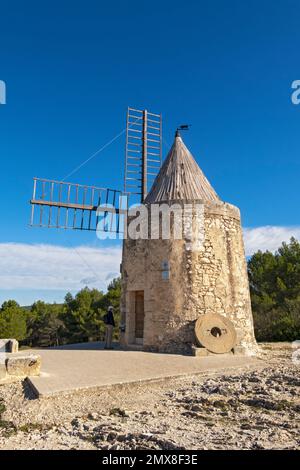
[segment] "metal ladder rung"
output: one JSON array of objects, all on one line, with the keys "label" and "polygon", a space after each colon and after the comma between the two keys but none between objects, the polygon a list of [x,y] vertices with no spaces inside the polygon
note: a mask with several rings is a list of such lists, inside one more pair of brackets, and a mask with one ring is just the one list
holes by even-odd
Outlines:
[{"label": "metal ladder rung", "polygon": [[142,121],[142,115],[141,117],[135,116],[130,115],[129,118],[128,124],[131,124],[142,125],[141,119]]},{"label": "metal ladder rung", "polygon": [[129,142],[126,144],[138,147],[141,147],[141,144],[138,144],[133,142]]},{"label": "metal ladder rung", "polygon": [[160,137],[160,134],[153,133],[151,132],[147,132],[147,135],[152,135],[153,136]]},{"label": "metal ladder rung", "polygon": [[141,137],[139,137],[132,135],[133,136],[129,135],[128,134],[128,138],[137,139],[137,140],[141,140]]},{"label": "metal ladder rung", "polygon": [[142,130],[139,130],[130,128],[129,130],[132,132],[142,133]]},{"label": "metal ladder rung", "polygon": [[148,120],[148,122],[152,122],[156,124],[160,124],[160,120],[156,121],[158,120],[155,120],[148,118],[147,122]]},{"label": "metal ladder rung", "polygon": [[143,112],[144,111],[133,108],[128,107],[128,111],[132,111],[136,112],[143,113]]},{"label": "metal ladder rung", "polygon": [[[135,147],[139,147],[142,148],[142,144],[140,142],[138,145],[137,143]],[[128,147],[128,146],[134,144],[132,142],[128,142],[127,145],[128,150],[130,150]]]},{"label": "metal ladder rung", "polygon": [[161,115],[156,114],[149,112],[146,113],[149,115],[154,116],[160,118],[161,118]]},{"label": "metal ladder rung", "polygon": [[129,114],[128,118],[129,116],[129,118],[138,119],[142,119],[143,117],[143,115],[137,116],[133,114]]}]

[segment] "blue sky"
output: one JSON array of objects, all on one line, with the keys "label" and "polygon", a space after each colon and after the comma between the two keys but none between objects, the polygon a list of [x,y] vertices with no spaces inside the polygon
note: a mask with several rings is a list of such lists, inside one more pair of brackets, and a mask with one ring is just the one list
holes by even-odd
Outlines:
[{"label": "blue sky", "polygon": [[[176,125],[187,122],[193,125],[183,139],[222,199],[239,206],[253,248],[274,248],[274,244],[299,231],[299,141],[300,107],[291,103],[291,83],[300,78],[299,63],[300,37],[299,27],[300,5],[296,0],[270,0],[164,1],[137,1],[26,1],[2,0],[0,8],[0,79],[5,81],[7,88],[7,105],[0,105],[1,209],[0,249],[3,254],[0,260],[0,302],[11,296],[22,303],[29,303],[39,297],[49,300],[61,300],[68,287],[75,292],[85,279],[91,259],[95,260],[91,284],[104,288],[111,276],[118,272],[119,256],[116,246],[96,240],[95,234],[28,228],[33,176],[62,179],[124,128],[127,105],[163,113],[164,140],[171,145]],[[71,181],[120,188],[123,184],[124,136],[117,140],[71,177]],[[68,273],[51,251],[51,245],[54,253],[64,247]],[[89,262],[84,261],[82,253],[70,256],[80,250],[91,249]],[[41,283],[43,263],[53,270]],[[75,284],[69,274],[72,269],[82,270]],[[109,249],[111,264],[105,260]],[[43,249],[40,244],[47,245],[47,257]],[[105,274],[98,274],[105,263]]]}]

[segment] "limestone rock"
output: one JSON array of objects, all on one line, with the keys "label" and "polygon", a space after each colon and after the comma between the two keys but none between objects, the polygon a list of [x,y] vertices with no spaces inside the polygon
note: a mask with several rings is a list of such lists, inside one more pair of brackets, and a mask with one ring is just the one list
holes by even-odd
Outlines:
[{"label": "limestone rock", "polygon": [[6,378],[6,369],[5,364],[2,360],[1,362],[1,357],[0,360],[0,381],[5,378]]},{"label": "limestone rock", "polygon": [[196,357],[204,357],[208,355],[208,352],[206,348],[202,347],[192,347],[192,354]]},{"label": "limestone rock", "polygon": [[18,352],[18,348],[19,344],[17,340],[15,339],[0,339],[0,352],[14,353]]}]

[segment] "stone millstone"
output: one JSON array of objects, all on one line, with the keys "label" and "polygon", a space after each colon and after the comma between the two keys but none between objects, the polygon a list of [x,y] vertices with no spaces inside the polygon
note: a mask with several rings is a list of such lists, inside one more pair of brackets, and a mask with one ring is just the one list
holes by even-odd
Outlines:
[{"label": "stone millstone", "polygon": [[234,347],[236,343],[237,337],[235,329],[231,321],[223,316],[218,314],[206,314],[199,317],[195,325],[195,333],[198,343],[212,353],[222,354],[230,352]]}]

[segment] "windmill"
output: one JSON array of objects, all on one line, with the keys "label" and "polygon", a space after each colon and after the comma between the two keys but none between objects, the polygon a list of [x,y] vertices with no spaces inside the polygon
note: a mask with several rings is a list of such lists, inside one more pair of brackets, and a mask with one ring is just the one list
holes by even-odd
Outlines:
[{"label": "windmill", "polygon": [[104,187],[91,186],[61,181],[39,178],[34,177],[33,188],[33,195],[30,201],[32,207],[30,225],[40,227],[95,231],[100,230],[108,232],[123,233],[123,217],[128,210],[129,201],[136,201],[143,202],[162,164],[162,116],[145,110],[140,110],[128,107],[126,119],[126,134],[124,184],[123,190]]},{"label": "windmill", "polygon": [[[180,227],[182,237],[175,236],[175,230],[167,238],[163,235],[137,238],[124,237],[121,268],[122,290],[120,309],[121,332],[120,339],[122,346],[160,352],[198,354],[198,346],[202,345],[198,355],[232,353],[247,355],[256,354],[257,348],[254,333],[248,280],[239,208],[220,199],[181,138],[181,133],[190,127],[186,124],[177,128],[173,144],[162,166],[162,122],[161,115],[129,108],[127,113],[124,190],[101,188],[50,180],[34,178],[31,225],[84,230],[94,230],[120,233],[122,229],[122,216],[127,214],[128,198],[137,198],[148,207],[159,209],[161,203],[170,215],[175,207],[180,209],[179,218],[169,217],[168,221]],[[160,225],[160,212],[150,210],[145,220],[156,227]],[[182,209],[186,204],[189,210],[187,214]],[[155,182],[150,189],[151,183],[157,175]],[[197,212],[200,204],[202,212]],[[98,224],[104,218],[104,224]]]}]

